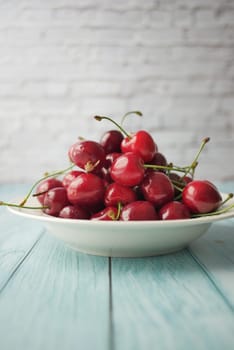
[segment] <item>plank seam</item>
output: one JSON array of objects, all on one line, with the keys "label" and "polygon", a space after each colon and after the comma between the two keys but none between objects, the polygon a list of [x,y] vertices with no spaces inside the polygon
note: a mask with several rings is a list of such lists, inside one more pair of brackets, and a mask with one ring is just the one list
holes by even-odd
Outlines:
[{"label": "plank seam", "polygon": [[0,286],[0,293],[2,292],[9,282],[13,276],[19,269],[20,267],[27,258],[32,252],[35,247],[38,243],[44,234],[45,233],[45,229],[44,228],[39,236],[30,248],[22,257],[17,263],[11,271],[8,277]]},{"label": "plank seam", "polygon": [[108,350],[113,350],[115,349],[114,340],[114,335],[113,316],[113,299],[112,280],[112,260],[110,256],[108,259],[108,266],[109,284],[109,329],[108,346]]},{"label": "plank seam", "polygon": [[215,280],[215,279],[205,266],[191,249],[191,248],[188,247],[187,249],[193,259],[200,267],[209,280],[212,284],[216,290],[220,295],[228,307],[229,308],[233,311],[234,309],[233,305],[231,304],[229,300],[218,285],[218,284]]}]

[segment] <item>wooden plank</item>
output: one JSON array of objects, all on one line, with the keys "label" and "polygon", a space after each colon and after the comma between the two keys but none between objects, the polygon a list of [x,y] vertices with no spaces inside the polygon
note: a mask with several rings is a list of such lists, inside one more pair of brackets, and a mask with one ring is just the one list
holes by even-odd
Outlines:
[{"label": "wooden plank", "polygon": [[139,350],[155,348],[162,350],[169,350],[173,349],[184,350],[190,349],[199,350],[211,349],[216,350],[224,349],[229,350],[233,349],[234,340],[233,327],[234,323],[233,314],[230,307],[219,293],[209,278],[187,251],[171,255],[144,259],[112,259],[112,305],[113,341],[115,349],[128,350]]},{"label": "wooden plank", "polygon": [[191,253],[212,280],[215,285],[228,301],[234,311],[234,220],[228,220],[223,222],[217,223],[211,227],[205,236],[196,241],[191,244],[190,249]]},{"label": "wooden plank", "polygon": [[[191,253],[210,278],[214,284],[230,305],[234,310],[234,219],[230,219],[213,224],[205,235],[191,244],[190,249]],[[220,190],[227,193],[234,192],[234,182],[228,182],[226,183],[221,183],[217,185]]]},{"label": "wooden plank", "polygon": [[[47,235],[40,240],[43,230],[43,225],[35,221],[17,217],[9,213],[5,208],[1,208],[0,213],[0,323],[0,349],[12,350],[24,348],[29,350],[40,349],[76,349],[80,346],[86,349],[109,349],[109,280],[108,259],[85,256],[72,251],[54,238]],[[10,200],[21,197],[26,193],[29,186],[25,185],[0,186],[0,197],[4,200]]]},{"label": "wooden plank", "polygon": [[46,234],[38,243],[10,280],[0,295],[0,337],[1,348],[9,350],[22,349],[38,350],[91,349],[100,349],[104,350],[109,348],[109,280],[108,259],[104,258],[79,254],[69,249],[61,242]]},{"label": "wooden plank", "polygon": [[[22,262],[30,252],[44,231],[43,227],[41,223],[19,217],[12,214],[4,207],[0,207],[0,290],[3,288]],[[21,196],[26,192],[27,185],[5,185],[0,187],[0,198],[5,201],[8,201]]]}]

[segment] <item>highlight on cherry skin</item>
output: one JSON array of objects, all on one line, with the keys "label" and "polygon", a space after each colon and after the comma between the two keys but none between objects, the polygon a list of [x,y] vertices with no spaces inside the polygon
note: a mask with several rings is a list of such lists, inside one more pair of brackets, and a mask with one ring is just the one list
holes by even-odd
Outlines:
[{"label": "highlight on cherry skin", "polygon": [[[216,186],[207,179],[199,179],[195,177],[199,157],[209,140],[208,136],[203,139],[190,164],[184,165],[176,165],[172,162],[168,162],[168,155],[164,154],[154,138],[147,130],[138,130],[133,133],[126,131],[122,125],[126,117],[142,116],[141,111],[131,111],[122,116],[122,123],[118,123],[108,116],[94,116],[95,121],[106,121],[112,123],[112,127],[101,136],[99,141],[84,139],[72,142],[67,152],[67,157],[71,164],[65,169],[46,174],[35,182],[20,204],[0,201],[0,205],[10,206],[28,209],[42,210],[45,214],[63,219],[103,221],[176,220],[196,219],[196,217],[218,215],[228,211],[233,208],[234,204],[227,204],[233,196],[232,192],[223,200],[221,194]],[[27,203],[30,197],[35,197],[38,201],[38,206],[31,206]]]}]

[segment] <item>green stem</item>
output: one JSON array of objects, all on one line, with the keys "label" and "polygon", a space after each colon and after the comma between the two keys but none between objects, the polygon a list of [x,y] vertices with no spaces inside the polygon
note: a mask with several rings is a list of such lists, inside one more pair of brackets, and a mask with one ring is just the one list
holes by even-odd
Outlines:
[{"label": "green stem", "polygon": [[222,206],[228,201],[232,198],[233,198],[234,194],[233,196],[233,193],[229,193],[227,196],[227,198],[222,202],[220,206]]},{"label": "green stem", "polygon": [[142,112],[138,111],[132,111],[125,113],[122,118],[120,124],[122,126],[124,121],[128,115],[133,114],[137,114],[135,115],[142,116],[143,115]]},{"label": "green stem", "polygon": [[94,120],[95,119],[98,121],[102,121],[104,119],[108,120],[113,123],[116,127],[120,129],[120,130],[125,136],[130,137],[132,136],[126,132],[122,127],[121,125],[120,125],[111,118],[110,117],[102,116],[94,116]]},{"label": "green stem", "polygon": [[201,214],[193,214],[192,217],[195,218],[199,217],[210,216],[219,215],[224,213],[228,211],[233,208],[234,208],[234,204],[232,204],[229,206],[224,208],[213,212]]},{"label": "green stem", "polygon": [[174,187],[180,192],[184,191],[183,190],[182,188],[178,186],[172,181]]},{"label": "green stem", "polygon": [[35,187],[42,181],[48,178],[57,176],[62,174],[72,169],[75,165],[76,164],[72,164],[72,165],[63,170],[57,171],[46,175],[35,182],[31,188],[28,193],[23,200],[19,205],[19,206],[23,207],[24,205],[27,201]]},{"label": "green stem", "polygon": [[0,205],[4,206],[13,207],[28,209],[46,209],[49,207],[45,206],[40,206],[42,207],[34,206],[22,206],[18,204],[3,202],[4,201],[0,201]]},{"label": "green stem", "polygon": [[207,137],[203,139],[199,149],[194,159],[188,168],[183,177],[187,176],[190,172],[191,170],[192,172],[192,176],[194,177],[195,168],[197,167],[198,163],[198,159],[202,151],[207,143],[208,143],[210,139],[211,138]]},{"label": "green stem", "polygon": [[164,170],[172,170],[185,173],[186,172],[188,167],[183,167],[171,166],[173,167],[169,166],[154,165],[152,164],[144,164],[144,168],[158,169],[161,170],[161,169]]},{"label": "green stem", "polygon": [[119,220],[120,215],[121,213],[122,207],[122,203],[120,202],[118,202],[118,209],[117,214],[115,220]]}]

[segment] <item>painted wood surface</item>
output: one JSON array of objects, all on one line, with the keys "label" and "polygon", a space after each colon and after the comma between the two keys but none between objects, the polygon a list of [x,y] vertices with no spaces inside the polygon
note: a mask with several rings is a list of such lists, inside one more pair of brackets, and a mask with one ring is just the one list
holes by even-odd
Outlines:
[{"label": "painted wood surface", "polygon": [[[234,299],[234,220],[229,220],[213,225],[207,234],[195,242],[186,250],[170,255],[141,259],[111,259],[80,254],[71,250],[46,232],[41,224],[12,215],[4,208],[0,208],[0,350],[31,349],[55,350],[72,349],[133,350],[157,349],[161,350],[206,349],[233,349],[234,341],[234,317],[233,313]],[[6,200],[17,198],[25,193],[28,186],[10,185],[0,187],[0,199]],[[233,183],[219,186],[225,192],[233,191]]]}]

